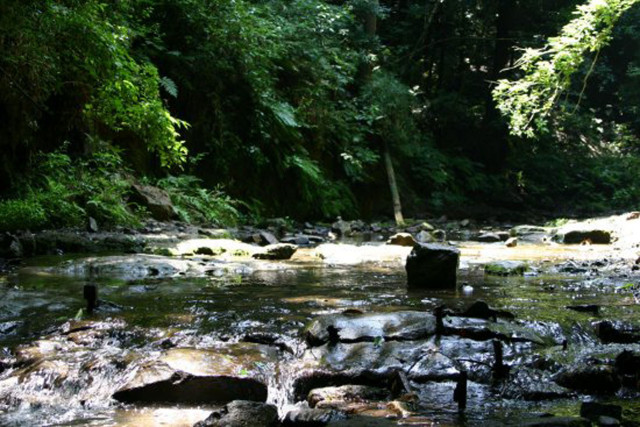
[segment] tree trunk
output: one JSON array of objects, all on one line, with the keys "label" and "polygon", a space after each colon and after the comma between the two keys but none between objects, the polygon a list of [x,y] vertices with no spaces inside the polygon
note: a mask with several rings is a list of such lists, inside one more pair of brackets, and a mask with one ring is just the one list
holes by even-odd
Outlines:
[{"label": "tree trunk", "polygon": [[391,157],[388,145],[385,140],[383,144],[383,155],[390,189],[393,203],[394,217],[397,225],[400,226],[404,225],[404,221],[402,212],[401,203],[396,181],[395,172],[393,166]]},{"label": "tree trunk", "polygon": [[[383,145],[382,149],[385,166],[392,198],[394,215],[397,226],[404,225],[404,221],[401,209],[401,205],[400,198],[397,186],[395,174],[389,149],[387,142],[383,140]],[[365,20],[364,25],[366,34],[372,41],[375,36],[377,29],[377,12],[379,5],[379,0],[370,0],[370,8],[364,19]],[[367,64],[367,69],[363,80],[368,80],[371,76],[371,68],[369,64]]]}]

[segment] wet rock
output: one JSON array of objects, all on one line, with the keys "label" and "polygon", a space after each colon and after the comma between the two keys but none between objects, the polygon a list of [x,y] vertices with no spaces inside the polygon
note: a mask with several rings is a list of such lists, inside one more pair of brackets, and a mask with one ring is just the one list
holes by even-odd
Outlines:
[{"label": "wet rock", "polygon": [[296,400],[305,400],[309,392],[314,389],[331,386],[350,385],[389,386],[397,371],[406,371],[406,375],[409,380],[422,382],[455,378],[458,373],[453,361],[439,352],[438,347],[433,341],[412,341],[404,342],[378,340],[374,342],[364,342],[352,344],[336,343],[308,349],[294,366],[295,378],[293,388]]},{"label": "wet rock", "polygon": [[624,344],[640,342],[640,333],[631,326],[617,321],[603,321],[596,324],[595,328],[597,336],[600,338],[603,343],[620,343]]},{"label": "wet rock", "polygon": [[353,402],[360,402],[376,400],[383,400],[389,398],[389,390],[383,388],[359,385],[346,385],[338,387],[327,387],[311,390],[306,400],[312,408],[317,407],[323,409],[344,409],[345,406]]},{"label": "wet rock", "polygon": [[91,275],[98,277],[120,278],[126,280],[142,279],[150,277],[163,278],[182,276],[204,276],[205,267],[196,262],[187,260],[151,255],[137,254],[139,255],[95,257],[69,261],[51,269],[54,273],[87,277]]},{"label": "wet rock", "polygon": [[511,313],[506,311],[495,310],[490,308],[486,302],[482,301],[476,301],[468,308],[461,315],[467,317],[472,317],[484,319],[494,319],[498,317],[503,317],[513,319],[516,317]]},{"label": "wet rock", "polygon": [[615,359],[614,367],[617,374],[621,379],[624,385],[628,387],[640,387],[640,353],[636,353],[628,350],[624,350]]},{"label": "wet rock", "polygon": [[275,360],[276,355],[271,348],[254,344],[242,343],[211,350],[202,350],[183,348],[169,350],[160,358],[137,367],[133,376],[128,383],[114,393],[113,398],[121,402],[176,403],[192,405],[230,402],[234,400],[243,399],[264,402],[267,397],[267,366]]},{"label": "wet rock", "polygon": [[504,321],[499,318],[497,322],[474,318],[454,317],[446,317],[443,322],[445,335],[457,335],[461,337],[481,341],[496,339],[507,342],[527,342],[542,345],[547,345],[555,342],[554,336],[546,336],[539,333],[533,328],[526,324],[520,325],[516,323]]},{"label": "wet rock", "polygon": [[285,260],[290,259],[292,255],[296,252],[297,248],[295,245],[288,244],[282,243],[283,244],[271,245],[265,247],[265,252],[262,252],[253,254],[253,257],[257,259],[270,260]]},{"label": "wet rock", "polygon": [[521,426],[526,427],[591,427],[591,423],[588,419],[575,417],[561,417],[552,416],[548,417],[542,417],[537,419],[531,420],[522,420]]},{"label": "wet rock", "polygon": [[413,247],[417,242],[411,234],[407,233],[397,233],[389,238],[386,243],[389,245],[395,245],[400,246]]},{"label": "wet rock", "polygon": [[285,415],[282,424],[283,427],[317,427],[347,419],[346,415],[340,412],[332,410],[315,408],[297,408],[290,411]]},{"label": "wet rock", "polygon": [[617,405],[607,404],[603,404],[595,402],[582,402],[580,410],[580,416],[588,419],[594,422],[598,422],[598,419],[602,416],[609,417],[614,419],[618,421],[622,419],[622,407]]},{"label": "wet rock", "polygon": [[16,361],[20,364],[27,364],[32,363],[68,350],[70,346],[68,343],[53,340],[43,339],[28,345],[21,346],[16,349]]},{"label": "wet rock", "polygon": [[476,241],[488,243],[497,242],[501,241],[501,238],[495,233],[483,233],[476,237]]},{"label": "wet rock", "polygon": [[509,379],[505,384],[501,395],[506,398],[517,399],[521,399],[529,401],[537,401],[552,400],[569,397],[572,392],[568,389],[560,386],[551,381],[547,377],[529,369],[519,369],[510,375]]},{"label": "wet rock", "polygon": [[222,408],[211,413],[206,419],[195,424],[194,427],[252,427],[256,426],[267,427],[275,427],[279,425],[277,408],[273,405],[258,402],[243,400],[234,400]]},{"label": "wet rock", "polygon": [[18,378],[18,382],[22,384],[30,383],[37,384],[38,388],[49,389],[61,386],[68,377],[69,375],[69,368],[66,362],[59,360],[40,360],[14,373],[13,375]]},{"label": "wet rock", "polygon": [[593,229],[591,230],[585,229],[587,230],[576,230],[560,231],[558,235],[554,239],[565,244],[579,244],[587,241],[593,244],[610,244],[612,239],[611,232],[606,230]]},{"label": "wet rock", "polygon": [[600,416],[596,421],[597,425],[600,427],[611,427],[620,426],[621,424],[620,420],[611,417],[605,416]]},{"label": "wet rock", "polygon": [[418,232],[416,236],[416,240],[421,243],[432,243],[436,241],[436,240],[432,235],[430,232],[423,230],[419,232]]},{"label": "wet rock", "polygon": [[509,237],[505,242],[505,246],[508,247],[512,248],[513,247],[517,247],[518,243],[518,238],[516,237]]},{"label": "wet rock", "polygon": [[263,230],[258,231],[260,232],[255,233],[250,236],[252,242],[262,246],[279,244],[279,241],[273,233]]},{"label": "wet rock", "polygon": [[522,276],[528,270],[528,266],[525,262],[519,261],[499,261],[486,264],[484,270],[486,275],[501,276]]},{"label": "wet rock", "polygon": [[405,267],[407,274],[407,283],[409,288],[418,289],[451,289],[456,287],[456,276],[459,263],[460,252],[458,249],[448,246],[436,244],[416,244],[407,258]]},{"label": "wet rock", "polygon": [[563,371],[556,375],[555,382],[563,387],[589,394],[611,394],[620,389],[621,383],[614,371],[613,367],[608,365],[583,365],[573,367]]},{"label": "wet rock", "polygon": [[520,241],[532,243],[540,243],[544,241],[549,239],[550,236],[554,234],[556,230],[552,228],[543,227],[528,225],[522,225],[511,228],[509,233],[511,237],[518,237]]},{"label": "wet rock", "polygon": [[165,191],[156,187],[146,185],[132,184],[131,189],[131,201],[132,201],[146,207],[153,217],[159,221],[167,221],[179,218],[172,203],[169,194]]},{"label": "wet rock", "polygon": [[392,340],[414,340],[425,339],[435,333],[435,317],[429,313],[413,311],[404,312],[359,314],[352,315],[335,314],[318,317],[311,322],[305,330],[305,339],[310,346],[318,346],[329,342],[330,338],[329,327],[333,327],[337,332],[339,341],[347,343],[360,342],[373,342],[377,339]]},{"label": "wet rock", "polygon": [[93,233],[85,232],[52,230],[37,233],[34,237],[34,244],[35,250],[34,255],[41,254],[74,253],[89,253],[112,252],[129,253],[142,252],[145,246],[144,240],[138,236],[132,236],[115,233]]}]

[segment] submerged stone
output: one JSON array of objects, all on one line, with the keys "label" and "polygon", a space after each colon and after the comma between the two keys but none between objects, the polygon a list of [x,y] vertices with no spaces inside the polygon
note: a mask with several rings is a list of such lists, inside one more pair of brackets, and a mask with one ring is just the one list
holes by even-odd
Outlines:
[{"label": "submerged stone", "polygon": [[348,419],[346,415],[338,411],[326,409],[312,408],[297,408],[288,412],[285,416],[282,422],[282,427],[313,427],[322,426],[339,421]]},{"label": "submerged stone", "polygon": [[279,425],[277,408],[273,405],[258,402],[243,400],[234,400],[220,409],[213,411],[206,419],[195,424],[194,427],[251,427],[255,426],[266,427],[275,427]]},{"label": "submerged stone", "polygon": [[619,421],[622,417],[622,407],[618,405],[607,404],[603,404],[596,402],[583,402],[580,409],[580,416],[588,419],[596,423],[600,417],[603,416],[609,417],[615,419]]},{"label": "submerged stone", "polygon": [[453,247],[437,244],[416,244],[406,260],[407,283],[409,288],[418,289],[448,289],[455,288],[457,271],[459,263],[460,251]]}]

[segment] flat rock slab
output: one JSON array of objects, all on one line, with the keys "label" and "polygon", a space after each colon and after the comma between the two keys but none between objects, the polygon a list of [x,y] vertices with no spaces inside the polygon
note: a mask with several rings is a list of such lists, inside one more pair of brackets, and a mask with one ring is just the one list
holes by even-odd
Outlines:
[{"label": "flat rock slab", "polygon": [[317,407],[323,409],[332,409],[341,410],[353,402],[359,403],[367,401],[376,401],[387,400],[390,396],[389,390],[384,388],[359,385],[344,385],[337,387],[327,387],[315,389],[310,392],[307,398],[310,407]]},{"label": "flat rock slab", "polygon": [[203,350],[186,348],[169,350],[158,359],[138,366],[130,380],[113,395],[114,399],[125,402],[164,403],[176,403],[194,405],[216,403],[225,403],[239,399],[244,399],[264,402],[267,397],[267,381],[277,356],[275,350],[267,346],[247,343],[239,343],[212,350]]},{"label": "flat rock slab", "polygon": [[165,278],[183,276],[203,276],[206,268],[199,263],[187,260],[151,255],[138,254],[133,255],[94,257],[69,261],[48,270],[55,273],[74,276],[91,277],[89,276],[100,277],[118,278],[126,280],[136,280],[150,277],[159,278]]},{"label": "flat rock slab", "polygon": [[460,317],[444,317],[443,322],[445,335],[456,335],[466,338],[482,341],[496,339],[508,342],[528,342],[540,345],[556,344],[554,336],[546,336],[539,333],[528,325],[522,325],[512,322],[504,321],[500,319],[496,322],[484,319]]},{"label": "flat rock slab", "polygon": [[367,342],[348,344],[325,345],[307,350],[299,361],[295,362],[293,367],[296,377],[293,388],[297,400],[306,400],[309,391],[318,388],[354,384],[387,387],[396,371],[404,371],[410,380],[419,381],[441,380],[454,378],[459,374],[453,361],[439,352],[438,347],[432,340],[403,342],[399,341]]},{"label": "flat rock slab", "polygon": [[368,341],[372,342],[377,339],[392,340],[414,340],[425,339],[435,333],[435,316],[429,313],[414,311],[406,311],[402,312],[358,314],[354,315],[336,314],[322,316],[313,320],[307,327],[305,331],[305,337],[309,345],[316,346],[329,342],[332,338],[329,329],[337,330],[337,340],[344,343]]}]

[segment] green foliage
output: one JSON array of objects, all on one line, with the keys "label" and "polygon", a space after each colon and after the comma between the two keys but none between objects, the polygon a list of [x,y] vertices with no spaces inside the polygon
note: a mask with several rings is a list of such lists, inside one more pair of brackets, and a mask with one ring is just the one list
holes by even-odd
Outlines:
[{"label": "green foliage", "polygon": [[33,173],[20,184],[19,198],[11,199],[0,202],[0,230],[29,229],[33,230],[45,228],[76,226],[82,226],[87,216],[93,216],[100,224],[105,226],[138,224],[137,213],[127,203],[127,195],[130,185],[125,175],[129,172],[124,168],[120,151],[100,142],[98,151],[84,159],[72,160],[70,156],[63,151],[38,155],[34,160]]},{"label": "green foliage", "polygon": [[240,218],[240,214],[237,208],[238,202],[234,201],[220,189],[209,190],[202,187],[200,179],[189,175],[182,175],[178,176],[169,176],[158,181],[157,185],[167,191],[182,221],[192,223],[221,226],[229,226],[237,224]]},{"label": "green foliage", "polygon": [[575,18],[563,28],[559,36],[550,38],[544,48],[538,49],[527,48],[515,65],[524,75],[515,81],[501,80],[495,89],[493,95],[501,112],[508,117],[511,131],[514,135],[533,137],[537,131],[546,131],[548,116],[562,94],[568,90],[571,84],[571,78],[579,69],[588,54],[595,54],[590,70],[585,77],[582,91],[576,102],[579,104],[589,76],[601,49],[609,44],[615,26],[621,15],[639,1],[635,0],[591,0],[578,7]]}]

